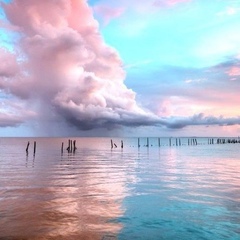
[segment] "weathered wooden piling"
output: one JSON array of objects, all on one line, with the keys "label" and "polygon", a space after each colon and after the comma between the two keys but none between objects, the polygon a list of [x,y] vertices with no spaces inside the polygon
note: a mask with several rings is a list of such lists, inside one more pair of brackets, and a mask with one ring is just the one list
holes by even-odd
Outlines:
[{"label": "weathered wooden piling", "polygon": [[158,139],[158,144],[159,148],[161,146],[161,142],[159,137]]},{"label": "weathered wooden piling", "polygon": [[147,138],[147,143],[146,147],[149,147],[149,138]]},{"label": "weathered wooden piling", "polygon": [[75,152],[77,148],[76,145],[76,140],[74,140],[73,143],[73,152]]},{"label": "weathered wooden piling", "polygon": [[179,146],[181,146],[181,139],[179,137]]},{"label": "weathered wooden piling", "polygon": [[68,141],[68,146],[66,150],[67,150],[69,154],[70,150],[70,138]]},{"label": "weathered wooden piling", "polygon": [[140,139],[138,137],[138,148],[140,148]]},{"label": "weathered wooden piling", "polygon": [[113,148],[113,142],[111,138],[111,148]]},{"label": "weathered wooden piling", "polygon": [[34,141],[34,147],[33,156],[35,156],[36,150],[36,141]]},{"label": "weathered wooden piling", "polygon": [[178,139],[176,137],[176,146],[178,146]]},{"label": "weathered wooden piling", "polygon": [[121,147],[123,150],[123,140],[121,140]]},{"label": "weathered wooden piling", "polygon": [[171,146],[171,138],[169,138],[169,146]]},{"label": "weathered wooden piling", "polygon": [[26,153],[28,156],[28,150],[30,143],[29,141],[28,141],[26,149]]},{"label": "weathered wooden piling", "polygon": [[73,150],[73,142],[74,141],[70,140],[70,151],[72,154]]},{"label": "weathered wooden piling", "polygon": [[62,141],[61,150],[62,155],[63,153],[64,141],[63,143]]}]

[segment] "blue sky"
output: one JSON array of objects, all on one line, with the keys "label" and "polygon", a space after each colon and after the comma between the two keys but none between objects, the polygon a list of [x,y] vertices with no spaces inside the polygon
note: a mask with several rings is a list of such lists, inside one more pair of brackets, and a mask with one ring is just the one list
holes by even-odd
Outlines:
[{"label": "blue sky", "polygon": [[[220,63],[228,57],[234,56],[239,49],[239,35],[236,30],[239,26],[239,4],[235,1],[222,1],[216,0],[210,1],[194,1],[188,1],[170,6],[161,8],[149,6],[151,1],[148,2],[146,9],[138,10],[136,6],[129,4],[126,9],[121,5],[121,1],[118,1],[118,5],[114,8],[123,8],[121,15],[115,18],[109,20],[109,22],[104,24],[104,19],[106,16],[100,14],[95,14],[101,25],[101,31],[107,43],[115,47],[120,53],[126,65],[131,64],[150,61],[156,65],[170,65],[186,67],[194,67],[198,68],[212,66]],[[111,8],[106,1],[97,1],[93,7],[96,8],[101,5]],[[143,4],[139,1],[138,5]]]},{"label": "blue sky", "polygon": [[[137,127],[139,134],[144,135],[148,134],[177,135],[240,135],[240,112],[238,107],[240,103],[238,95],[240,88],[240,32],[240,1],[232,0],[171,0],[133,1],[120,0],[115,2],[104,0],[88,1],[90,11],[89,18],[92,13],[95,20],[91,22],[107,47],[112,48],[117,57],[124,72],[124,85],[134,93],[136,103],[140,108],[159,119],[162,124],[156,124],[154,119],[152,127],[148,120],[145,125],[137,117],[136,122],[142,123]],[[25,39],[26,32],[11,30],[18,25],[9,11],[4,15],[1,8],[1,21],[10,24],[2,28],[0,40],[2,47],[10,52],[23,51],[19,43]],[[30,119],[16,127],[3,127],[0,131],[5,135],[13,130],[18,129],[19,135],[23,134],[21,129],[29,128],[28,134],[38,134],[31,130],[32,120]],[[108,129],[109,135],[132,135],[136,132],[135,128],[128,127],[126,120],[120,120],[124,127],[120,129]],[[90,129],[87,134],[84,130],[83,135],[102,135],[103,129]],[[10,99],[18,97],[3,90],[2,95]],[[75,0],[65,0],[66,4],[70,2],[78,2]],[[79,11],[79,22],[81,22],[81,15]],[[30,0],[26,0],[30,4],[34,3]],[[25,57],[31,59],[25,52]],[[37,109],[33,108],[33,112]],[[134,110],[130,110],[135,114]]]}]

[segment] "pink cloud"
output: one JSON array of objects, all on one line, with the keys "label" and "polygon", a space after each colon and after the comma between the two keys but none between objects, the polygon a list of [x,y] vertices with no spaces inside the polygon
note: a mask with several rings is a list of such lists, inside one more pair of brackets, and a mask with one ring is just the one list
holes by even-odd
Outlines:
[{"label": "pink cloud", "polygon": [[0,127],[16,127],[22,124],[26,121],[30,119],[34,119],[37,115],[35,111],[29,110],[29,109],[26,102],[21,101],[18,99],[5,98],[3,97],[2,99],[2,95],[1,93],[0,110]]},{"label": "pink cloud", "polygon": [[0,127],[15,127],[23,123],[23,119],[20,118],[20,117],[13,114],[9,114],[3,113],[0,112]]},{"label": "pink cloud", "polygon": [[5,20],[4,19],[0,19],[0,28],[11,31],[17,31],[20,30],[16,27],[12,25]]},{"label": "pink cloud", "polygon": [[153,2],[153,6],[159,8],[172,7],[179,4],[184,3],[190,2],[192,0],[156,0]]},{"label": "pink cloud", "polygon": [[240,67],[234,66],[230,68],[227,72],[228,75],[231,76],[240,76]]},{"label": "pink cloud", "polygon": [[[23,99],[28,99],[41,105],[40,110],[44,109],[50,109],[67,121],[82,129],[87,129],[104,126],[110,127],[116,124],[124,125],[136,121],[136,125],[144,123],[143,119],[151,118],[152,114],[147,113],[138,106],[135,100],[135,94],[132,90],[128,89],[124,83],[125,74],[121,60],[115,50],[105,44],[98,30],[98,24],[94,18],[91,8],[87,5],[86,1],[70,0],[59,0],[57,4],[53,1],[49,0],[44,1],[26,0],[16,0],[11,3],[3,5],[7,17],[11,24],[21,30],[21,38],[17,46],[23,59],[19,63],[19,73],[15,75],[13,79],[6,81],[2,81],[0,87],[14,95]],[[9,67],[5,66],[2,71],[6,74]]]},{"label": "pink cloud", "polygon": [[18,71],[18,65],[14,54],[10,53],[8,50],[1,48],[0,49],[0,63],[1,61],[0,68],[0,79],[7,78],[14,76]]},{"label": "pink cloud", "polygon": [[104,5],[99,5],[94,7],[94,12],[102,18],[105,25],[106,25],[113,19],[120,17],[124,12],[124,8],[115,8]]}]

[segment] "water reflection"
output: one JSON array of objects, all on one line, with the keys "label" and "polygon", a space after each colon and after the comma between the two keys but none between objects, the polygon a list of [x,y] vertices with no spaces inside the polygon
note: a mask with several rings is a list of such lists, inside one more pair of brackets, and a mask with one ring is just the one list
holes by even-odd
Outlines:
[{"label": "water reflection", "polygon": [[217,149],[213,154],[213,148],[208,146],[193,146],[178,148],[172,147],[157,149],[150,149],[149,154],[142,150],[138,152],[139,166],[135,171],[138,181],[132,185],[133,190],[130,196],[126,197],[124,203],[126,210],[124,217],[120,218],[120,221],[125,223],[124,227],[119,235],[119,239],[126,239],[133,235],[137,239],[224,239],[228,238],[235,239],[239,238],[240,216],[239,199],[240,193],[239,189],[240,185],[238,170],[240,167],[238,159],[239,152],[235,147],[230,155],[224,155],[224,149]]},{"label": "water reflection", "polygon": [[23,142],[18,142],[9,148],[2,148],[2,157],[0,165],[0,239],[18,240],[61,239],[176,239],[222,239],[227,238],[238,239],[239,233],[240,211],[239,207],[240,197],[239,157],[240,151],[236,147],[230,151],[226,145],[217,150],[218,146],[203,145],[193,146],[183,145],[179,147],[165,145],[158,148],[158,142],[149,141],[149,147],[138,147],[137,139],[131,139],[130,144],[124,143],[124,148],[111,148],[109,139],[103,141],[98,139],[78,139],[78,150],[74,153],[61,152],[61,146],[63,139],[38,139],[38,150],[34,159],[30,153],[26,158],[25,151],[26,138]]},{"label": "water reflection", "polygon": [[[126,174],[122,169],[121,163],[115,159],[122,159],[121,151],[115,153],[109,159],[109,153],[105,151],[82,149],[73,154],[64,154],[53,158],[49,158],[47,153],[41,155],[37,154],[35,158],[27,156],[25,160],[25,168],[20,164],[17,169],[6,166],[5,172],[1,171],[1,186],[0,211],[0,238],[9,239],[95,239],[104,239],[116,237],[123,225],[109,220],[119,217],[123,214],[121,203],[126,194],[126,188],[125,184]],[[24,159],[19,158],[18,164]]]},{"label": "water reflection", "polygon": [[35,158],[35,156],[33,156],[29,157],[27,153],[26,158],[26,168],[30,167],[34,168]]}]

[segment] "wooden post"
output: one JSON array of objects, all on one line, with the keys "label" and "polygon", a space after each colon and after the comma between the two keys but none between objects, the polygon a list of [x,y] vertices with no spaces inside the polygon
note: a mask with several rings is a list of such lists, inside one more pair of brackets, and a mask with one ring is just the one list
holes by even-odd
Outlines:
[{"label": "wooden post", "polygon": [[70,138],[68,141],[68,146],[66,150],[67,150],[69,154],[70,150]]},{"label": "wooden post", "polygon": [[123,140],[121,140],[121,148],[123,148]]},{"label": "wooden post", "polygon": [[171,146],[171,138],[169,138],[169,146]]},{"label": "wooden post", "polygon": [[111,138],[111,148],[113,148],[113,142]]},{"label": "wooden post", "polygon": [[176,146],[178,146],[178,139],[176,137]]},{"label": "wooden post", "polygon": [[73,143],[73,151],[75,152],[77,148],[76,145],[76,140],[74,140]]},{"label": "wooden post", "polygon": [[30,144],[29,141],[28,141],[26,149],[26,153],[28,156],[28,149]]},{"label": "wooden post", "polygon": [[34,141],[34,150],[33,154],[35,157],[36,149],[36,141]]},{"label": "wooden post", "polygon": [[62,141],[61,150],[62,155],[63,153],[64,141],[63,143]]},{"label": "wooden post", "polygon": [[140,139],[138,137],[138,149],[140,146]]},{"label": "wooden post", "polygon": [[70,152],[72,153],[73,148],[72,144],[72,140],[70,140]]},{"label": "wooden post", "polygon": [[161,146],[160,139],[159,137],[158,139],[158,146],[160,147]]},{"label": "wooden post", "polygon": [[147,137],[147,147],[149,147],[149,139]]},{"label": "wooden post", "polygon": [[181,139],[179,137],[179,146],[181,146]]}]

